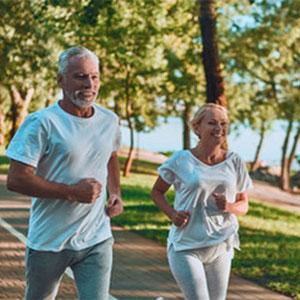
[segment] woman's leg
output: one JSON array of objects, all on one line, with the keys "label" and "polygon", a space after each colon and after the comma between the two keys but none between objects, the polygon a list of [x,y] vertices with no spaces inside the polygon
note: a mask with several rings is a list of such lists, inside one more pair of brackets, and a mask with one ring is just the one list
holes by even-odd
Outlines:
[{"label": "woman's leg", "polygon": [[232,257],[233,257],[233,250],[229,250],[224,252],[213,260],[213,261],[204,265],[205,272],[207,280],[207,284],[209,292],[209,296],[211,300],[225,300],[226,298],[227,291],[230,274]]},{"label": "woman's leg", "polygon": [[[171,246],[168,251],[168,258],[171,271],[178,285],[183,293],[186,300],[210,300],[209,296],[206,279],[206,275],[204,269],[203,264],[197,256],[198,255],[193,254],[193,251],[174,251],[173,247]],[[210,299],[214,300],[213,298]]]}]

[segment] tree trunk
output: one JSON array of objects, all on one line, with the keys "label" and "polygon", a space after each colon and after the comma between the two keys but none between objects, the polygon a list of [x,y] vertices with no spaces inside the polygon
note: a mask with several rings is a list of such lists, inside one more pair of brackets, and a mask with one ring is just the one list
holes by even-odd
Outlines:
[{"label": "tree trunk", "polygon": [[294,141],[288,158],[287,167],[287,171],[290,177],[291,172],[291,168],[293,160],[294,160],[297,147],[299,139],[300,139],[300,124],[299,122],[298,127],[296,133],[294,137]]},{"label": "tree trunk", "polygon": [[11,104],[11,117],[12,125],[9,136],[11,140],[12,138],[21,124],[22,124],[28,113],[28,108],[31,101],[34,93],[34,89],[32,88],[28,89],[25,93],[21,93],[15,86],[11,86],[10,90],[12,103]]},{"label": "tree trunk", "polygon": [[203,48],[202,57],[204,68],[205,75],[206,79],[206,88],[207,102],[217,103],[223,106],[227,106],[226,98],[224,92],[224,81],[222,75],[219,59],[217,39],[216,22],[216,5],[215,0],[199,0],[200,7],[199,16],[199,21],[202,38]]},{"label": "tree trunk", "polygon": [[129,176],[134,158],[133,156],[134,144],[134,126],[131,119],[131,107],[129,91],[129,72],[127,72],[125,84],[126,107],[126,118],[130,132],[130,144],[128,156],[126,160],[123,172],[123,176],[125,177]]},{"label": "tree trunk", "polygon": [[4,119],[5,117],[3,109],[2,104],[0,104],[0,146],[4,145],[5,143],[5,126]]},{"label": "tree trunk", "polygon": [[288,167],[288,162],[287,153],[288,145],[292,129],[293,125],[293,120],[289,120],[288,128],[287,129],[286,134],[282,148],[282,152],[281,169],[280,184],[280,188],[283,190],[289,190],[290,188],[289,176]]},{"label": "tree trunk", "polygon": [[188,103],[185,103],[182,120],[183,124],[183,149],[190,149],[191,145],[190,140],[191,140],[190,135],[190,123],[192,112],[192,105]]},{"label": "tree trunk", "polygon": [[266,130],[264,121],[262,124],[260,130],[260,138],[256,151],[254,160],[251,165],[251,171],[256,171],[259,166],[259,160],[260,154],[265,137]]}]

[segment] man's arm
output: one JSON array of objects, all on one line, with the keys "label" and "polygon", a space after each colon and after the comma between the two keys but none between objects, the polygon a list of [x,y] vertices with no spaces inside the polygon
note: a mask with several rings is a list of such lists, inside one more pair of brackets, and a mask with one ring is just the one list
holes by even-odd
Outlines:
[{"label": "man's arm", "polygon": [[123,202],[121,198],[120,179],[120,169],[118,157],[116,152],[115,150],[112,154],[108,163],[108,185],[109,199],[106,211],[109,217],[113,217],[118,215],[122,213],[123,209]]},{"label": "man's arm", "polygon": [[93,178],[84,179],[73,185],[69,185],[58,183],[48,181],[40,177],[35,174],[35,168],[29,165],[19,162],[15,160],[11,160],[7,181],[7,189],[30,196],[51,199],[63,199],[71,201],[76,201],[84,203],[92,203],[99,197],[101,190],[101,184]]}]

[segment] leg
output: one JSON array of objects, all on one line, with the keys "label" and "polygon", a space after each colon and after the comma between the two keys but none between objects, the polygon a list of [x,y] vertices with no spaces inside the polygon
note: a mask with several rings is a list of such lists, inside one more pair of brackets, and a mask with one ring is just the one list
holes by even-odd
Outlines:
[{"label": "leg", "polygon": [[209,291],[210,299],[213,300],[225,300],[226,298],[227,290],[231,267],[231,263],[233,255],[233,249],[227,251],[219,256],[212,262],[204,265],[207,281]]},{"label": "leg", "polygon": [[60,281],[65,270],[67,266],[67,256],[62,252],[38,251],[28,248],[26,250],[25,262],[26,266],[26,289],[25,296],[26,300],[34,300],[38,299],[49,300],[55,299],[58,289]]},{"label": "leg", "polygon": [[180,288],[183,293],[186,300],[209,300],[209,297],[206,280],[206,276],[204,271],[203,264],[197,256],[193,255],[193,251],[174,251],[172,245],[168,251],[168,258],[171,271]]},{"label": "leg", "polygon": [[112,264],[112,251],[113,239],[109,237],[109,239],[86,250],[82,258],[75,263],[70,266],[74,274],[75,280],[79,295],[79,299],[84,300],[107,300],[109,293],[110,279]]}]

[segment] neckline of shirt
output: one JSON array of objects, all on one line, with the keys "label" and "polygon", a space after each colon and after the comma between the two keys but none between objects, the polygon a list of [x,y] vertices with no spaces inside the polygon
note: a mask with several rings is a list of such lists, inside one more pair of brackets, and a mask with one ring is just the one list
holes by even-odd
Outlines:
[{"label": "neckline of shirt", "polygon": [[97,113],[98,115],[98,109],[97,111],[96,106],[94,103],[93,106],[94,111],[93,115],[87,118],[76,116],[65,111],[59,104],[60,99],[55,104],[55,105],[61,113],[70,118],[78,122],[89,122],[96,118]]},{"label": "neckline of shirt", "polygon": [[192,159],[193,159],[198,163],[206,167],[212,168],[221,166],[221,165],[225,164],[232,155],[234,153],[231,151],[227,151],[226,156],[224,160],[218,163],[211,165],[210,165],[206,163],[205,163],[198,158],[188,149],[183,151],[187,151],[185,152],[189,153],[190,157],[192,157]]}]

